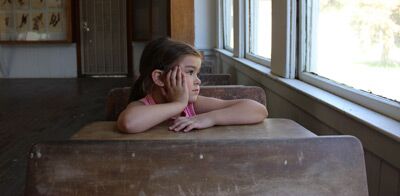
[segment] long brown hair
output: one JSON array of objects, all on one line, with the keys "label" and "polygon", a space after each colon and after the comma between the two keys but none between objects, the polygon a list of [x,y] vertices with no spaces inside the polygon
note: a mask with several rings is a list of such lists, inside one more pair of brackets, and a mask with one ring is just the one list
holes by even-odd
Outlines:
[{"label": "long brown hair", "polygon": [[153,85],[152,72],[156,69],[162,70],[166,72],[170,70],[173,65],[172,64],[180,58],[186,55],[192,55],[201,58],[200,52],[190,45],[184,42],[176,41],[166,37],[162,37],[154,40],[148,43],[144,49],[140,59],[140,65],[139,69],[140,75],[135,82],[131,91],[130,97],[130,101],[135,101],[145,97],[150,90]]}]

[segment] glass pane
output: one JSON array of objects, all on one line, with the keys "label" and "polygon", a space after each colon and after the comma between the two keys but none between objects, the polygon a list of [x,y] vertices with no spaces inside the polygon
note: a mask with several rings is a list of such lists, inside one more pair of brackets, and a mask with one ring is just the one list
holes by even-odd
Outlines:
[{"label": "glass pane", "polygon": [[70,0],[49,0],[45,1],[41,0],[20,0],[16,1],[6,0],[2,0],[0,3],[0,41],[24,42],[25,41],[64,41],[68,42],[71,41],[71,30],[69,22],[70,22],[71,11],[70,6]]},{"label": "glass pane", "polygon": [[250,33],[249,42],[249,51],[251,54],[259,56],[270,59],[271,57],[271,31],[272,27],[271,22],[272,15],[271,8],[271,0],[250,0],[250,16],[249,29]]},{"label": "glass pane", "polygon": [[309,71],[343,84],[395,100],[400,101],[400,92],[399,88],[400,82],[400,1],[396,0],[320,0],[319,4],[316,34],[317,42],[315,53],[317,57],[316,64],[311,67]]},{"label": "glass pane", "polygon": [[225,0],[224,3],[224,47],[227,49],[233,49],[234,47],[234,41],[233,22],[233,0]]}]

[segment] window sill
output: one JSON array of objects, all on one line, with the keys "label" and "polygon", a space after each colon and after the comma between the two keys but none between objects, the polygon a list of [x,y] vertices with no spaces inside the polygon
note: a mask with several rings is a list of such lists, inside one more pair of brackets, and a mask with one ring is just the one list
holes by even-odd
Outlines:
[{"label": "window sill", "polygon": [[[235,61],[233,66],[244,73],[255,79],[260,83],[266,86],[270,85],[270,80],[264,79],[266,75],[269,78],[288,87],[332,108],[337,111],[342,113],[347,116],[358,121],[367,126],[378,131],[388,137],[400,143],[400,123],[393,119],[366,108],[354,103],[328,92],[296,79],[285,79],[272,74],[270,69],[264,66],[245,59],[237,58],[233,57],[233,54],[228,51],[221,49],[216,49],[216,51],[225,56],[230,58]],[[301,106],[301,101],[297,101],[292,104]],[[284,97],[288,95],[280,95]]]}]

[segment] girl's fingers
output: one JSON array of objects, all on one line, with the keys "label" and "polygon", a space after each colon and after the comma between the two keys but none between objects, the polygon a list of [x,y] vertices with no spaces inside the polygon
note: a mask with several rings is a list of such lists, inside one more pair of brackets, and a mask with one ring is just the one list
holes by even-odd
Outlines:
[{"label": "girl's fingers", "polygon": [[182,82],[182,74],[183,74],[180,68],[180,66],[178,66],[177,73],[176,82],[177,86],[181,86]]},{"label": "girl's fingers", "polygon": [[171,71],[171,70],[167,72],[169,73],[167,73],[165,81],[166,81],[166,85],[169,89],[171,86],[171,80],[170,82],[171,75]]},{"label": "girl's fingers", "polygon": [[173,131],[174,130],[176,126],[178,126],[175,122],[173,125],[169,127],[169,130]]},{"label": "girl's fingers", "polygon": [[169,126],[169,129],[172,130],[173,130],[182,122],[181,117],[178,117],[178,118],[174,120],[173,125]]},{"label": "girl's fingers", "polygon": [[184,87],[186,84],[186,78],[183,72],[181,72],[181,76],[182,80],[181,81],[181,85]]},{"label": "girl's fingers", "polygon": [[194,123],[192,124],[191,124],[184,129],[183,132],[188,132],[194,129],[195,127]]},{"label": "girl's fingers", "polygon": [[187,122],[189,119],[186,117],[179,117],[176,119],[175,120],[172,126],[169,127],[170,130],[174,130],[175,129],[183,123]]},{"label": "girl's fingers", "polygon": [[187,127],[188,126],[192,124],[192,123],[189,119],[189,121],[182,122],[181,124],[174,129],[174,131],[180,131]]},{"label": "girl's fingers", "polygon": [[172,86],[176,86],[177,85],[176,82],[177,71],[177,67],[176,65],[173,69],[170,77],[171,83]]}]

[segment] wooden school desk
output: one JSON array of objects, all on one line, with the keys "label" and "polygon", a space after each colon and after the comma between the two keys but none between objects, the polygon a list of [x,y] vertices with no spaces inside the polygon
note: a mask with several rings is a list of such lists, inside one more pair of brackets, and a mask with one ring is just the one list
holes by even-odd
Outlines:
[{"label": "wooden school desk", "polygon": [[185,140],[110,140],[106,141],[92,140],[71,140],[56,142],[48,142],[37,144],[33,147],[29,155],[26,195],[102,195],[106,196],[115,195],[164,195],[168,196],[185,195],[204,195],[208,196],[221,195],[257,195],[336,196],[340,195],[363,196],[368,196],[364,159],[361,144],[356,138],[347,136],[337,136],[329,137],[316,137],[281,139]]},{"label": "wooden school desk", "polygon": [[74,134],[71,139],[82,140],[159,140],[182,139],[205,139],[209,140],[230,139],[254,139],[277,138],[294,138],[315,137],[316,135],[292,120],[286,119],[281,119],[267,118],[262,122],[257,124],[247,125],[221,126],[216,126],[201,130],[197,130],[186,133],[168,131],[168,125],[164,124],[156,126],[145,132],[136,134],[132,134],[120,133],[117,128],[115,121],[101,121],[92,123],[87,125]]},{"label": "wooden school desk", "polygon": [[124,134],[117,131],[115,121],[95,122],[84,127],[75,134],[71,140],[56,142],[45,142],[34,145],[29,155],[27,176],[26,195],[222,195],[359,195],[364,196],[368,195],[365,167],[362,146],[356,138],[349,136],[318,137],[292,120],[268,118],[259,124],[230,126],[217,126],[187,133],[177,133],[168,131],[166,124],[157,126],[145,132],[137,134]]}]

